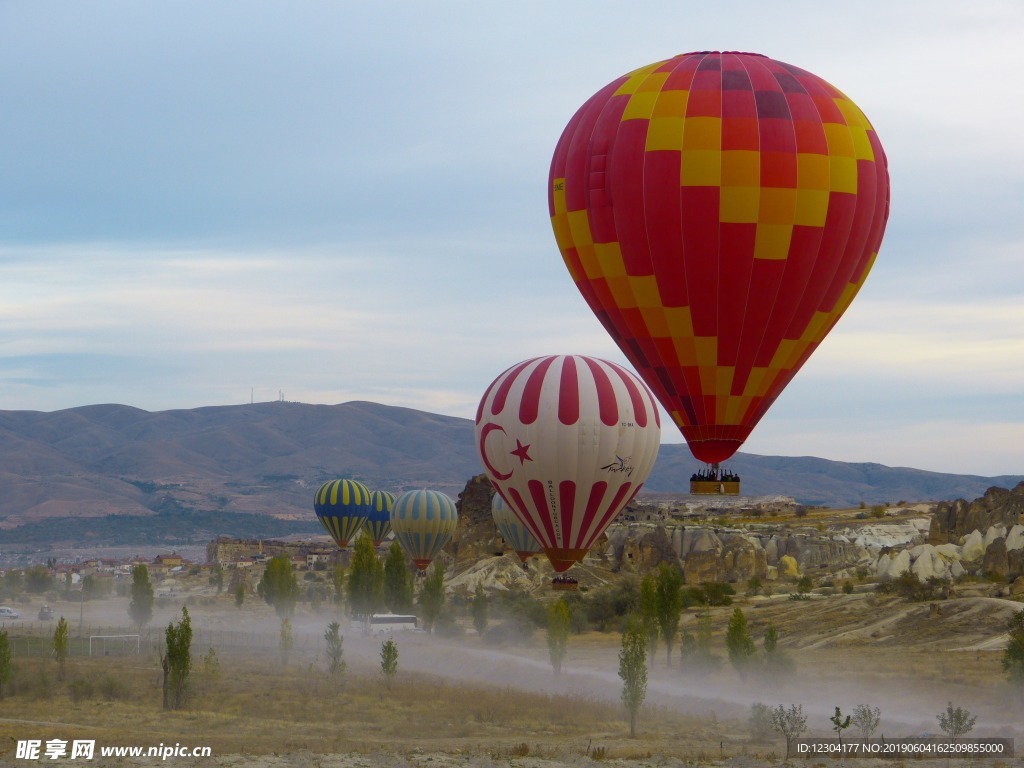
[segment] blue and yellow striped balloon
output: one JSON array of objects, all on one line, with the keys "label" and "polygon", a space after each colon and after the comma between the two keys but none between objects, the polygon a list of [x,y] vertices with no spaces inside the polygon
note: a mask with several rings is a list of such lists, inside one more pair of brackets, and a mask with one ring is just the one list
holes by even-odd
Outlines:
[{"label": "blue and yellow striped balloon", "polygon": [[361,528],[369,514],[370,492],[367,487],[358,481],[347,479],[336,479],[323,484],[314,495],[314,507],[317,517],[331,535],[340,548],[344,549]]},{"label": "blue and yellow striped balloon", "polygon": [[373,538],[374,546],[378,547],[391,531],[390,513],[395,499],[394,495],[388,492],[376,490],[370,493],[369,506],[369,513],[365,523],[365,529]]},{"label": "blue and yellow striped balloon", "polygon": [[425,570],[443,547],[451,539],[456,527],[458,517],[455,502],[444,493],[431,490],[417,490],[402,492],[393,502],[390,518],[395,538],[420,570]]},{"label": "blue and yellow striped balloon", "polygon": [[541,551],[541,545],[510,507],[505,503],[500,494],[495,493],[492,499],[491,509],[493,520],[500,534],[525,565],[529,557]]}]

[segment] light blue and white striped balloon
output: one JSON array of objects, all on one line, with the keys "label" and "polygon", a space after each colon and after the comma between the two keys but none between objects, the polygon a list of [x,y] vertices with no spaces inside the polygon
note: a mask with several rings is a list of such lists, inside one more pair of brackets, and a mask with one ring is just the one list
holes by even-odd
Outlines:
[{"label": "light blue and white striped balloon", "polygon": [[492,517],[496,527],[503,538],[525,565],[530,556],[537,553],[541,550],[541,545],[537,540],[522,523],[511,508],[506,504],[499,493],[495,493],[492,499],[491,507]]}]

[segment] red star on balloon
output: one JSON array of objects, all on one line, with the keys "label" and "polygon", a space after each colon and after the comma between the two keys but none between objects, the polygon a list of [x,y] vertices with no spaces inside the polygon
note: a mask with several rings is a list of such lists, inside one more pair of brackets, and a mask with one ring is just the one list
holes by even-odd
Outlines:
[{"label": "red star on balloon", "polygon": [[517,437],[517,446],[516,450],[512,451],[511,454],[518,457],[522,466],[528,460],[532,461],[532,459],[528,453],[530,445],[523,445]]}]

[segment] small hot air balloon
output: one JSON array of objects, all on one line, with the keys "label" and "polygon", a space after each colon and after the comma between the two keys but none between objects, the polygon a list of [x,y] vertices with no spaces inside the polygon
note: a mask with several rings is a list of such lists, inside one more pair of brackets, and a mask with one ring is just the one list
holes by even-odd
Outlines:
[{"label": "small hot air balloon", "polygon": [[515,513],[504,501],[499,493],[495,493],[492,499],[491,507],[492,517],[498,531],[508,545],[512,548],[524,565],[531,556],[541,551],[541,545],[518,518]]},{"label": "small hot air balloon", "polygon": [[405,491],[396,497],[391,508],[390,521],[395,538],[420,571],[425,570],[447,542],[451,539],[456,527],[458,517],[455,502],[445,494],[434,490]]},{"label": "small hot air balloon", "polygon": [[365,524],[365,530],[369,532],[373,539],[375,547],[379,547],[391,531],[390,512],[395,498],[392,493],[376,490],[370,493],[369,506],[369,512]]},{"label": "small hot air balloon", "polygon": [[360,482],[348,479],[336,479],[323,484],[314,495],[314,507],[316,515],[340,548],[344,549],[361,528],[369,512],[370,491]]},{"label": "small hot air balloon", "polygon": [[489,480],[543,549],[556,572],[561,573],[583,558],[595,541],[642,486],[657,459],[660,437],[660,418],[652,396],[642,382],[621,366],[591,357],[562,355],[536,358],[519,363],[501,374],[488,388],[476,413],[476,444]]},{"label": "small hot air balloon", "polygon": [[555,149],[549,176],[549,209],[558,247],[576,285],[609,334],[670,414],[697,459],[715,465],[731,457],[853,300],[874,262],[890,210],[887,160],[872,125],[852,101],[829,83],[795,66],[752,53],[700,52],[684,54],[637,69],[600,89],[572,116]]}]

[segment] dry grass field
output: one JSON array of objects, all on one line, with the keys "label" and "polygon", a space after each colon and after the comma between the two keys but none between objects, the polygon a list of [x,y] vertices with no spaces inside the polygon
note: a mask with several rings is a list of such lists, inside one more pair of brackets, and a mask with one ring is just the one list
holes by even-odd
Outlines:
[{"label": "dry grass field", "polygon": [[[562,676],[553,677],[542,632],[522,647],[484,645],[471,629],[456,639],[412,633],[395,635],[400,654],[398,675],[389,691],[379,672],[380,639],[345,630],[347,672],[341,683],[325,671],[322,634],[329,617],[296,616],[296,648],[284,667],[271,639],[263,648],[217,650],[218,670],[205,664],[207,627],[256,629],[276,638],[277,620],[263,605],[244,614],[221,604],[192,608],[197,637],[191,695],[187,709],[170,713],[161,708],[161,672],[156,652],[147,648],[139,655],[71,658],[64,682],[57,682],[55,661],[44,656],[19,656],[9,695],[0,700],[0,765],[29,765],[14,754],[18,739],[94,739],[98,745],[209,745],[214,757],[93,761],[92,765],[246,765],[397,766],[494,765],[545,766],[610,763],[638,766],[698,764],[755,765],[778,763],[785,747],[780,739],[754,740],[747,723],[752,702],[804,706],[812,735],[830,736],[828,717],[837,705],[847,712],[860,702],[881,707],[883,730],[889,737],[939,733],[935,717],[950,700],[978,714],[977,735],[1024,737],[1024,711],[1010,694],[999,668],[1002,625],[1019,604],[984,596],[984,584],[934,608],[894,597],[860,593],[794,601],[782,597],[739,599],[758,644],[769,621],[777,625],[797,671],[785,680],[741,679],[728,664],[724,648],[724,629],[733,608],[712,608],[713,644],[723,664],[712,672],[684,667],[677,654],[667,667],[663,646],[651,666],[648,696],[635,739],[629,737],[617,673],[619,634],[592,632],[572,636]],[[687,612],[682,627],[690,629],[696,618]],[[1018,757],[1004,765],[1024,764]]]}]

